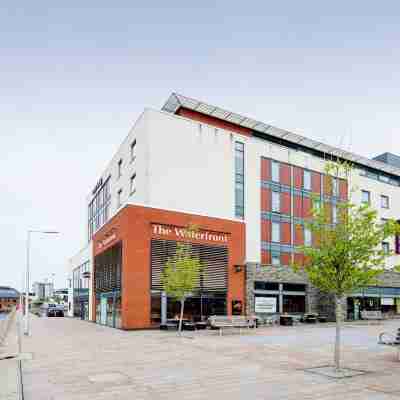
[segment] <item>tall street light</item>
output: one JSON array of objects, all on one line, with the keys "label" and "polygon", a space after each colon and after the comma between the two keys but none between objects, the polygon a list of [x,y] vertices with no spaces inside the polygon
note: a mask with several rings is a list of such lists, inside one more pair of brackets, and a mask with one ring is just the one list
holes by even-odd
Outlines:
[{"label": "tall street light", "polygon": [[25,289],[25,325],[24,334],[28,336],[29,334],[29,298],[30,276],[30,237],[32,233],[49,234],[57,234],[60,232],[56,231],[34,230],[27,230],[27,244],[26,248],[27,260],[26,268]]}]

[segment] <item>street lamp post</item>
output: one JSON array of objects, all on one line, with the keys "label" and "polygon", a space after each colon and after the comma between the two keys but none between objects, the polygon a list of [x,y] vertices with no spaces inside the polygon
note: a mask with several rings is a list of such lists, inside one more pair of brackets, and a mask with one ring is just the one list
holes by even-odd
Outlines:
[{"label": "street lamp post", "polygon": [[25,321],[24,319],[25,325],[24,334],[29,337],[29,298],[30,276],[30,237],[31,233],[50,234],[57,234],[60,232],[54,231],[29,230],[27,232],[26,261],[27,260],[26,268],[25,281]]}]

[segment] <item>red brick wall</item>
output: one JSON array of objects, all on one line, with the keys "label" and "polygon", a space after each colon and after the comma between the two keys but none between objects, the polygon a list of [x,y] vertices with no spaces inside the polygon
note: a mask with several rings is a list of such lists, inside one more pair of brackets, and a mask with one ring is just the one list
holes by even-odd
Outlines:
[{"label": "red brick wall", "polygon": [[266,188],[261,188],[261,211],[271,211],[271,190]]},{"label": "red brick wall", "polygon": [[[150,283],[151,270],[150,263],[150,242],[152,235],[152,223],[185,227],[194,224],[202,230],[223,233],[229,235],[228,248],[229,253],[228,276],[228,293],[227,297],[228,313],[231,313],[231,300],[241,300],[245,310],[245,268],[240,272],[235,271],[234,265],[243,265],[245,261],[245,225],[239,222],[151,208],[131,205],[125,207],[102,228],[94,237],[94,257],[114,245],[122,240],[122,325],[123,329],[147,328],[151,326],[150,315]],[[99,243],[104,241],[111,230],[115,233],[115,239],[100,248]],[[93,311],[91,320],[95,320],[95,309]],[[203,243],[203,241],[191,240],[193,242]]]}]

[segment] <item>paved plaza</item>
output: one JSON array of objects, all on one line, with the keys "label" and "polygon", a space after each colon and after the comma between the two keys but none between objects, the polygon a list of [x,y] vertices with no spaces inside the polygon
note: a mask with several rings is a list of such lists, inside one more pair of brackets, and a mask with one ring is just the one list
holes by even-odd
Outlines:
[{"label": "paved plaza", "polygon": [[400,321],[388,321],[380,325],[347,324],[343,331],[344,348],[343,355],[345,367],[368,371],[364,375],[337,380],[306,371],[310,368],[331,364],[333,351],[334,325],[326,324],[260,328],[241,335],[236,331],[220,337],[216,331],[186,332],[186,337],[180,338],[173,332],[151,331],[121,331],[78,320],[65,318],[34,318],[32,324],[32,337],[24,338],[23,351],[32,354],[32,360],[23,361],[25,400],[55,400],[164,399],[230,399],[336,399],[373,400],[400,399],[400,365],[394,349],[377,345],[377,334],[383,330],[392,332],[400,325]]}]

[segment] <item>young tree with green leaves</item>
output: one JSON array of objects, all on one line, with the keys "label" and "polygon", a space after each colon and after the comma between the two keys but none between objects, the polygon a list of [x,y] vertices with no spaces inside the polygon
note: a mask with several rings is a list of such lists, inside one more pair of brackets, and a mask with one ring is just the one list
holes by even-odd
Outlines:
[{"label": "young tree with green leaves", "polygon": [[[178,242],[175,255],[168,260],[163,270],[161,279],[163,288],[167,295],[175,299],[180,302],[181,306],[178,333],[180,336],[182,329],[182,324],[185,301],[191,294],[199,288],[200,277],[202,268],[199,258],[192,255],[190,243],[182,242]],[[194,228],[189,228],[190,230],[194,230]]]},{"label": "young tree with green leaves", "polygon": [[[323,204],[313,208],[311,218],[305,222],[305,228],[310,230],[314,239],[314,246],[302,246],[298,249],[304,256],[304,266],[294,265],[295,270],[303,269],[307,275],[311,284],[320,290],[333,296],[335,300],[336,330],[334,361],[336,370],[340,371],[341,337],[341,327],[343,319],[342,303],[346,296],[365,286],[377,284],[380,276],[385,270],[385,259],[391,255],[382,248],[382,242],[400,233],[399,224],[394,220],[389,220],[383,224],[377,217],[377,211],[370,208],[368,204],[356,205],[347,200],[337,203],[337,220],[332,222],[331,207]],[[350,184],[352,168],[348,163],[329,163],[326,168],[327,181],[332,182],[342,177]]]}]

